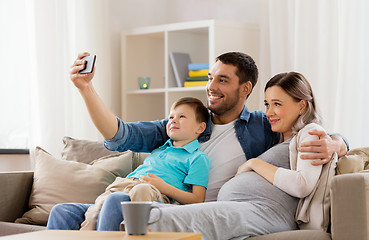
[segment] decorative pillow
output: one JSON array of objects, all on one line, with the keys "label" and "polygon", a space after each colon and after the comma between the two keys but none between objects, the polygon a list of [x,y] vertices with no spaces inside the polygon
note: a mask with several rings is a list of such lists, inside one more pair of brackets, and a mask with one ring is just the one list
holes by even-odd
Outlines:
[{"label": "decorative pillow", "polygon": [[358,148],[350,150],[345,156],[340,157],[338,162],[337,165],[336,174],[342,174],[359,172],[364,170],[368,170],[369,168],[369,147],[365,147],[361,148]]},{"label": "decorative pillow", "polygon": [[35,152],[35,161],[34,180],[29,202],[30,210],[15,222],[19,223],[24,223],[42,225],[46,225],[49,213],[53,206],[58,203],[74,202],[83,203],[93,203],[98,196],[105,191],[105,188],[113,182],[117,176],[125,177],[132,170],[131,167],[132,152],[127,152],[117,155],[112,155],[98,159],[90,164],[61,160],[57,159],[38,146]]},{"label": "decorative pillow", "polygon": [[86,163],[89,163],[94,160],[99,158],[113,154],[118,154],[121,152],[111,151],[104,147],[103,142],[84,140],[79,140],[69,137],[64,137],[63,139],[64,147],[61,154],[63,160],[67,160]]}]

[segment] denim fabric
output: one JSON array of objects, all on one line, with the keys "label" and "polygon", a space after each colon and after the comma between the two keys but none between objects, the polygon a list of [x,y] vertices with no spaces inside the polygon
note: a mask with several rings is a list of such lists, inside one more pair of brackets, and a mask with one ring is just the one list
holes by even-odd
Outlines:
[{"label": "denim fabric", "polygon": [[[107,149],[114,151],[121,151],[121,152],[129,150],[136,152],[151,152],[165,143],[169,138],[166,133],[166,129],[165,129],[168,119],[146,122],[139,122],[125,123],[118,118],[119,126],[118,132],[114,138],[110,140],[105,140],[104,144]],[[280,135],[271,131],[271,126],[265,114],[261,111],[250,112],[245,106],[238,120],[236,121],[235,126],[236,134],[245,154],[247,159],[256,157],[280,141]],[[200,143],[210,140],[212,119],[209,119],[206,129],[202,135],[198,139]]]},{"label": "denim fabric", "polygon": [[95,228],[99,231],[119,231],[120,229],[120,224],[123,220],[121,204],[121,202],[130,201],[129,195],[127,193],[119,192],[115,192],[111,194],[110,194],[105,201],[100,212],[97,223],[97,228]]},{"label": "denim fabric", "polygon": [[84,215],[87,210],[91,204],[73,203],[64,203],[62,204],[58,204],[53,207],[49,215],[48,223],[46,228],[49,230],[57,230],[55,229],[64,230],[79,230],[81,224],[85,219]]},{"label": "denim fabric", "polygon": [[[92,204],[72,203],[64,203],[62,204],[58,204],[53,207],[50,213],[47,225],[47,229],[52,230],[50,229],[69,230],[79,230],[82,223],[85,219],[85,213]],[[105,201],[98,218],[96,230],[101,231],[120,231],[120,224],[123,220],[122,212],[120,203],[126,201],[130,201],[129,195],[125,193],[121,192],[116,192],[109,195]]]}]

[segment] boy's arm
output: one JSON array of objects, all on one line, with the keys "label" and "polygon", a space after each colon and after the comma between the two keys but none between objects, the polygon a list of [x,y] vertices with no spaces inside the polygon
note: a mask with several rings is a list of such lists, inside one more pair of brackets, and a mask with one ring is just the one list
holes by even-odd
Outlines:
[{"label": "boy's arm", "polygon": [[192,185],[192,192],[187,192],[179,189],[167,183],[159,177],[153,174],[149,173],[148,172],[148,176],[141,176],[140,180],[143,182],[151,184],[155,186],[160,192],[182,204],[186,204],[199,203],[204,202],[205,198],[206,188],[202,186],[196,185]]}]

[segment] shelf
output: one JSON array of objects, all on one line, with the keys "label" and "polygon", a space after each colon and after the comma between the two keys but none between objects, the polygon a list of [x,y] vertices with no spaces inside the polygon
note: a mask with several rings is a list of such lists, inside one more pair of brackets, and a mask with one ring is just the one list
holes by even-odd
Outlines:
[{"label": "shelf", "polygon": [[[206,63],[213,64],[216,56],[226,52],[235,51],[240,51],[250,54],[257,61],[259,41],[258,30],[257,25],[249,25],[241,23],[213,20],[198,21],[177,23],[129,29],[122,32],[122,117],[123,121],[155,120],[165,118],[168,114],[172,103],[179,98],[189,96],[198,98],[206,104],[206,86],[192,87],[177,87],[177,83],[174,75],[169,57],[169,52],[181,52],[190,54],[191,63]],[[151,81],[149,89],[139,89],[137,82],[138,77],[150,77]]]},{"label": "shelf", "polygon": [[155,93],[174,92],[184,92],[201,91],[205,91],[207,87],[203,86],[198,86],[196,87],[180,87],[167,88],[147,89],[142,89],[129,91],[125,94],[147,94]]},{"label": "shelf", "polygon": [[160,93],[164,93],[165,91],[165,89],[163,88],[159,88],[155,89],[142,89],[129,91],[125,94],[133,95],[131,94],[145,94]]},{"label": "shelf", "polygon": [[205,91],[206,87],[204,86],[198,86],[196,87],[183,87],[179,88],[177,87],[173,88],[169,88],[168,91],[171,92],[184,92],[201,91]]}]

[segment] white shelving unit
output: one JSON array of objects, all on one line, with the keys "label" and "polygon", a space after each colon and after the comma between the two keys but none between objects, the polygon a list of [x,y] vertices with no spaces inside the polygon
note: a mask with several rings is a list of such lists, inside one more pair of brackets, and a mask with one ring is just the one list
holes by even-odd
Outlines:
[{"label": "white shelving unit", "polygon": [[[258,55],[259,37],[258,28],[254,25],[248,25],[239,23],[214,20],[205,20],[203,21],[187,22],[130,29],[122,32],[122,120],[127,121],[146,121],[162,119],[168,116],[170,107],[174,101],[181,97],[188,96],[196,97],[202,100],[206,105],[206,98],[205,87],[177,87],[169,57],[169,52],[184,52],[190,55],[192,63],[208,63],[212,65],[216,56],[229,51],[240,51],[250,54],[256,62]],[[151,78],[151,83],[149,89],[140,89],[136,79],[141,76],[146,76]]]}]

